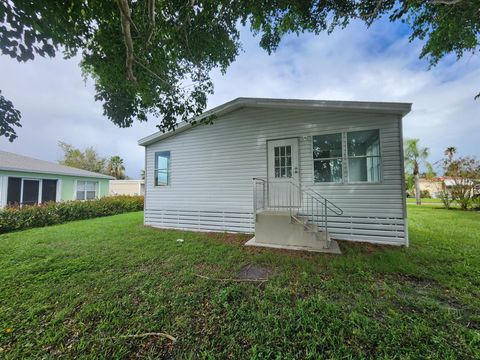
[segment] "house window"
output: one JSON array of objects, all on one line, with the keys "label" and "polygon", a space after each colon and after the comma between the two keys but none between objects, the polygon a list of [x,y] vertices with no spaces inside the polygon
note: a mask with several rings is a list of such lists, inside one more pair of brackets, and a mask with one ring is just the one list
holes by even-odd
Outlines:
[{"label": "house window", "polygon": [[336,133],[334,134],[322,135],[313,137],[313,146],[314,178],[315,182],[332,182],[337,183],[342,182],[342,133]]},{"label": "house window", "polygon": [[381,176],[381,165],[380,138],[379,129],[369,130],[339,133],[315,136],[313,138],[313,150],[314,182],[322,182],[338,183],[345,182],[380,182]]},{"label": "house window", "polygon": [[77,181],[76,190],[76,199],[79,200],[92,200],[97,198],[97,182],[91,181]]},{"label": "house window", "polygon": [[170,165],[170,151],[166,151],[162,152],[155,152],[155,186],[165,186],[169,185],[170,179],[169,171]]},{"label": "house window", "polygon": [[351,132],[347,133],[348,163],[348,178],[349,182],[380,182],[380,170],[381,164],[379,130],[371,130]]}]

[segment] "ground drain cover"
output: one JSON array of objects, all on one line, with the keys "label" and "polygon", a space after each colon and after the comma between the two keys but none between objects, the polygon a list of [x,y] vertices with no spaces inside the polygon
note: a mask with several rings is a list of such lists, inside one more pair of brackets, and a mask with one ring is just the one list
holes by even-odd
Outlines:
[{"label": "ground drain cover", "polygon": [[267,268],[252,264],[248,264],[250,265],[245,266],[241,269],[240,270],[237,275],[237,278],[242,279],[254,280],[263,279],[267,279],[269,275],[270,273],[271,275],[271,270]]}]

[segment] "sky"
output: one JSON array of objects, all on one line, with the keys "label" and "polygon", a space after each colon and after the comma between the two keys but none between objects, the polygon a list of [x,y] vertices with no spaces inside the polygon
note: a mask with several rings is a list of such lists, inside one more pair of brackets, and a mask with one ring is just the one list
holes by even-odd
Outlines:
[{"label": "sky", "polygon": [[[413,111],[404,118],[404,137],[419,138],[422,145],[430,148],[430,161],[434,162],[442,158],[444,148],[455,145],[460,155],[473,155],[480,159],[480,101],[474,101],[474,95],[480,92],[480,57],[467,54],[457,62],[455,56],[448,56],[436,67],[429,70],[428,61],[419,59],[422,42],[408,42],[408,29],[403,25],[382,21],[367,29],[362,23],[354,22],[345,29],[317,36],[308,34],[286,36],[277,51],[272,56],[258,46],[260,38],[254,37],[246,27],[241,32],[242,52],[224,75],[214,69],[212,75],[216,93],[209,97],[208,109],[238,97],[264,97],[333,100],[413,102]],[[94,100],[93,80],[84,82],[78,65],[79,58],[64,60],[61,56],[51,59],[36,58],[35,61],[21,64],[0,54],[0,90],[22,113],[22,128],[17,130],[18,137],[12,144],[5,138],[0,138],[0,149],[50,161],[58,161],[63,156],[57,141],[63,141],[80,148],[92,146],[104,157],[119,155],[124,159],[127,176],[138,179],[144,163],[144,149],[136,144],[139,139],[156,131],[157,118],[145,123],[136,123],[131,128],[123,129],[117,127],[102,115],[102,104]]]}]

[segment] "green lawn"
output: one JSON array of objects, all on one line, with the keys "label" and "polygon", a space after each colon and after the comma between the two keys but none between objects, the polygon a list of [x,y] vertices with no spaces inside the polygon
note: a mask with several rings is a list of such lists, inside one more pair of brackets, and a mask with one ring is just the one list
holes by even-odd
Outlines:
[{"label": "green lawn", "polygon": [[[442,205],[442,202],[440,198],[422,198],[421,201],[422,204],[438,204]],[[407,204],[413,203],[414,205],[416,202],[416,201],[415,197],[408,197],[406,200]]]},{"label": "green lawn", "polygon": [[[252,358],[326,358],[467,359],[480,358],[480,213],[443,210],[437,207],[409,207],[411,248],[342,245],[345,254],[341,256],[249,249],[240,246],[247,236],[210,235],[176,231],[160,231],[142,226],[142,213],[133,213],[8,234],[0,236],[0,358],[12,359],[29,358]],[[195,274],[216,278],[237,278],[240,268],[252,264],[270,269],[270,279],[264,283],[220,281],[201,278]],[[148,332],[165,332],[177,338],[176,342],[157,336],[133,338],[123,336]]]}]

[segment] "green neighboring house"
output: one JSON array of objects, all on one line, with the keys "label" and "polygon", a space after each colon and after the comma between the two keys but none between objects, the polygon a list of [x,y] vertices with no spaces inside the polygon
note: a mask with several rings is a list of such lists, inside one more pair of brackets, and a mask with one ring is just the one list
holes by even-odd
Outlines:
[{"label": "green neighboring house", "polygon": [[109,191],[109,181],[114,177],[66,166],[55,163],[24,156],[0,150],[0,208],[10,204],[36,204],[52,201],[87,200],[96,199],[108,195]]}]

